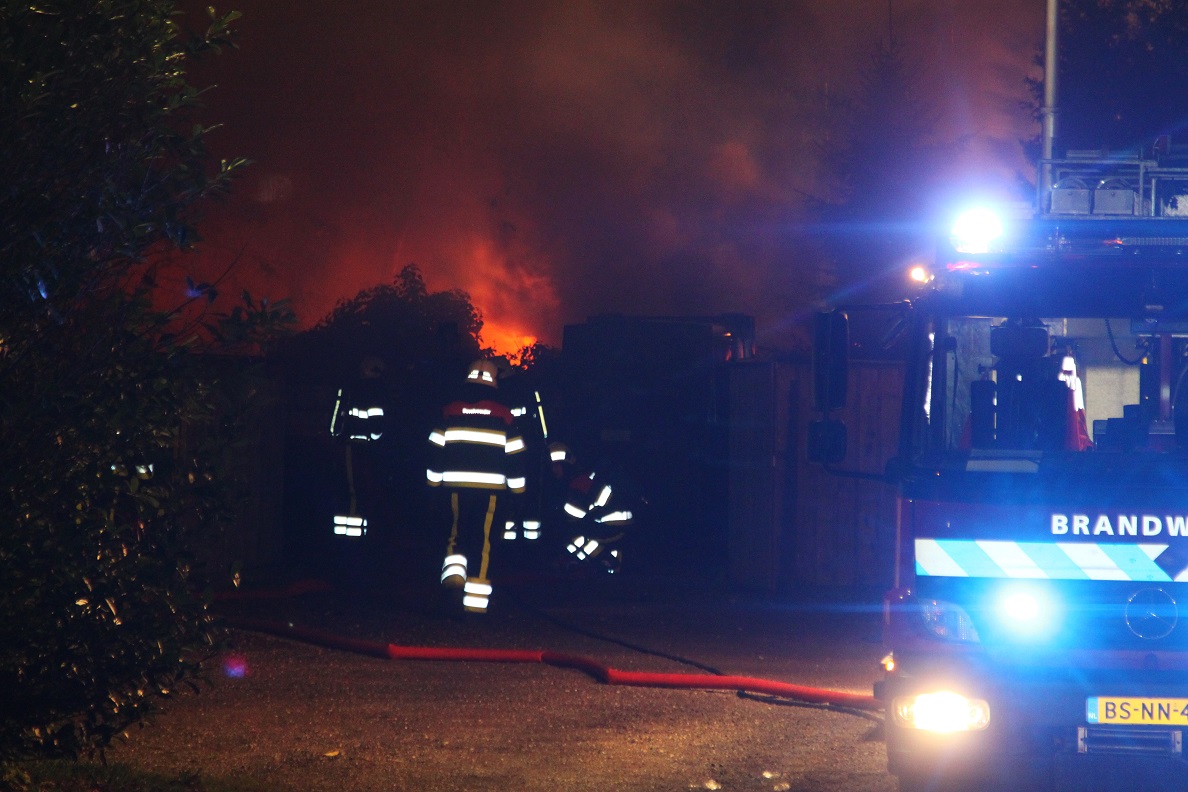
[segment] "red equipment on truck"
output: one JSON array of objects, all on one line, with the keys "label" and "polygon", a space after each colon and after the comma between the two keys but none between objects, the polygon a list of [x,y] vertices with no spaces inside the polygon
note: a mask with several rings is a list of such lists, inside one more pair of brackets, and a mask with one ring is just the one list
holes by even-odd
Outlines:
[{"label": "red equipment on truck", "polygon": [[888,760],[902,790],[934,789],[939,781],[1017,786],[1028,780],[1060,785],[1075,777],[1117,789],[1188,784],[1183,747],[1188,725],[1188,386],[1188,169],[1152,157],[1072,158],[1044,162],[1049,179],[1037,197],[1038,210],[1025,219],[959,223],[943,246],[919,296],[901,305],[847,307],[819,317],[814,371],[818,406],[825,414],[810,430],[810,458],[832,468],[845,458],[845,427],[831,414],[845,403],[846,368],[857,321],[880,317],[905,350],[899,450],[884,474],[899,489],[894,584],[885,601],[886,675],[874,691],[885,705]]}]

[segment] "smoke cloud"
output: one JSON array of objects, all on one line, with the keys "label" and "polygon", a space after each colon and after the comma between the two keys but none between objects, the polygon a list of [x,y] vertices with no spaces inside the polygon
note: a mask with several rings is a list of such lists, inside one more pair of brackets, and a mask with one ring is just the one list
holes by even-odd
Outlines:
[{"label": "smoke cloud", "polygon": [[295,3],[290,0],[243,0],[239,51],[226,52],[194,77],[199,84],[215,83],[207,102],[211,117],[224,123],[211,139],[217,155],[245,155],[255,162],[226,203],[209,209],[199,265],[210,278],[235,261],[230,283],[273,298],[291,297],[306,327],[364,288],[387,282],[408,263],[417,264],[431,289],[463,288],[486,318],[485,340],[506,351],[534,338],[557,346],[563,325],[608,312],[655,315],[749,312],[773,339],[809,307],[816,283],[791,230],[803,217],[805,197],[818,191],[819,95],[847,88],[889,25],[911,54],[940,112],[944,137],[967,140],[967,157],[953,165],[956,179],[975,172],[1006,180],[1025,167],[1017,140],[1035,134],[1034,123],[1020,107],[1043,33],[1043,7],[1029,0],[905,0],[890,7],[858,0],[710,0],[686,4],[672,0],[545,0]]}]

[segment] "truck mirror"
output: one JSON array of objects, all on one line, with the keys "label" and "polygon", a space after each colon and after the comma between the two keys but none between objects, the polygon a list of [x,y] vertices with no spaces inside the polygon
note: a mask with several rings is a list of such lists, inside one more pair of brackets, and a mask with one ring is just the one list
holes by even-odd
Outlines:
[{"label": "truck mirror", "polygon": [[840,464],[846,456],[847,440],[847,430],[845,425],[842,421],[834,419],[812,421],[809,426],[808,439],[808,457],[811,462],[824,465],[833,465]]},{"label": "truck mirror", "polygon": [[848,379],[849,323],[847,314],[841,311],[818,313],[815,318],[813,360],[814,398],[816,410],[825,413],[844,407],[847,401]]}]

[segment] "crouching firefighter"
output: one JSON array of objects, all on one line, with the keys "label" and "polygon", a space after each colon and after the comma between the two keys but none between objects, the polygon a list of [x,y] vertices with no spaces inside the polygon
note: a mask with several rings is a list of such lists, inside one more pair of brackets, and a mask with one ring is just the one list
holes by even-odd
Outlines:
[{"label": "crouching firefighter", "polygon": [[579,469],[572,453],[564,444],[554,443],[549,446],[550,459],[554,467],[554,473],[568,480],[563,510],[569,522],[570,538],[566,544],[569,561],[581,566],[594,565],[609,574],[619,573],[622,564],[623,542],[627,528],[633,523],[634,515],[632,510],[623,507],[622,498],[615,500],[613,487],[595,471]]},{"label": "crouching firefighter", "polygon": [[463,392],[443,408],[440,425],[429,436],[431,454],[427,477],[429,485],[448,491],[451,522],[440,579],[442,587],[463,590],[462,607],[467,612],[486,613],[492,591],[490,578],[491,534],[502,499],[508,493],[523,493],[526,484],[521,465],[525,444],[518,432],[512,411],[497,397],[497,369],[491,361],[481,360],[471,364]]}]

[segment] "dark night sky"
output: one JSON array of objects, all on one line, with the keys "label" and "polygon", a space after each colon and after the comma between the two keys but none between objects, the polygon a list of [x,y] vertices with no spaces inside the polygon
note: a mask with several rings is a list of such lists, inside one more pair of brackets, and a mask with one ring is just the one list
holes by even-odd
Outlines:
[{"label": "dark night sky", "polygon": [[[213,119],[226,124],[212,137],[218,155],[245,154],[256,162],[226,205],[209,212],[201,271],[214,274],[238,254],[235,283],[275,298],[290,296],[306,326],[363,288],[387,282],[408,262],[419,265],[431,289],[465,288],[488,320],[484,340],[509,349],[526,335],[559,345],[562,326],[598,313],[695,314],[740,311],[757,316],[761,334],[777,343],[787,322],[806,309],[807,282],[789,231],[802,216],[803,193],[816,191],[814,94],[846,86],[888,25],[887,3],[852,0],[731,0],[680,3],[673,0],[480,0],[473,2],[350,0],[315,5],[282,0],[241,0],[240,47],[196,75],[195,83],[217,83],[207,102]],[[954,180],[983,172],[1004,181],[1026,166],[1016,140],[1035,131],[1020,103],[1044,31],[1041,0],[895,0],[894,29],[927,77],[928,92],[943,113],[943,137],[972,136],[969,157],[955,165]]]}]

